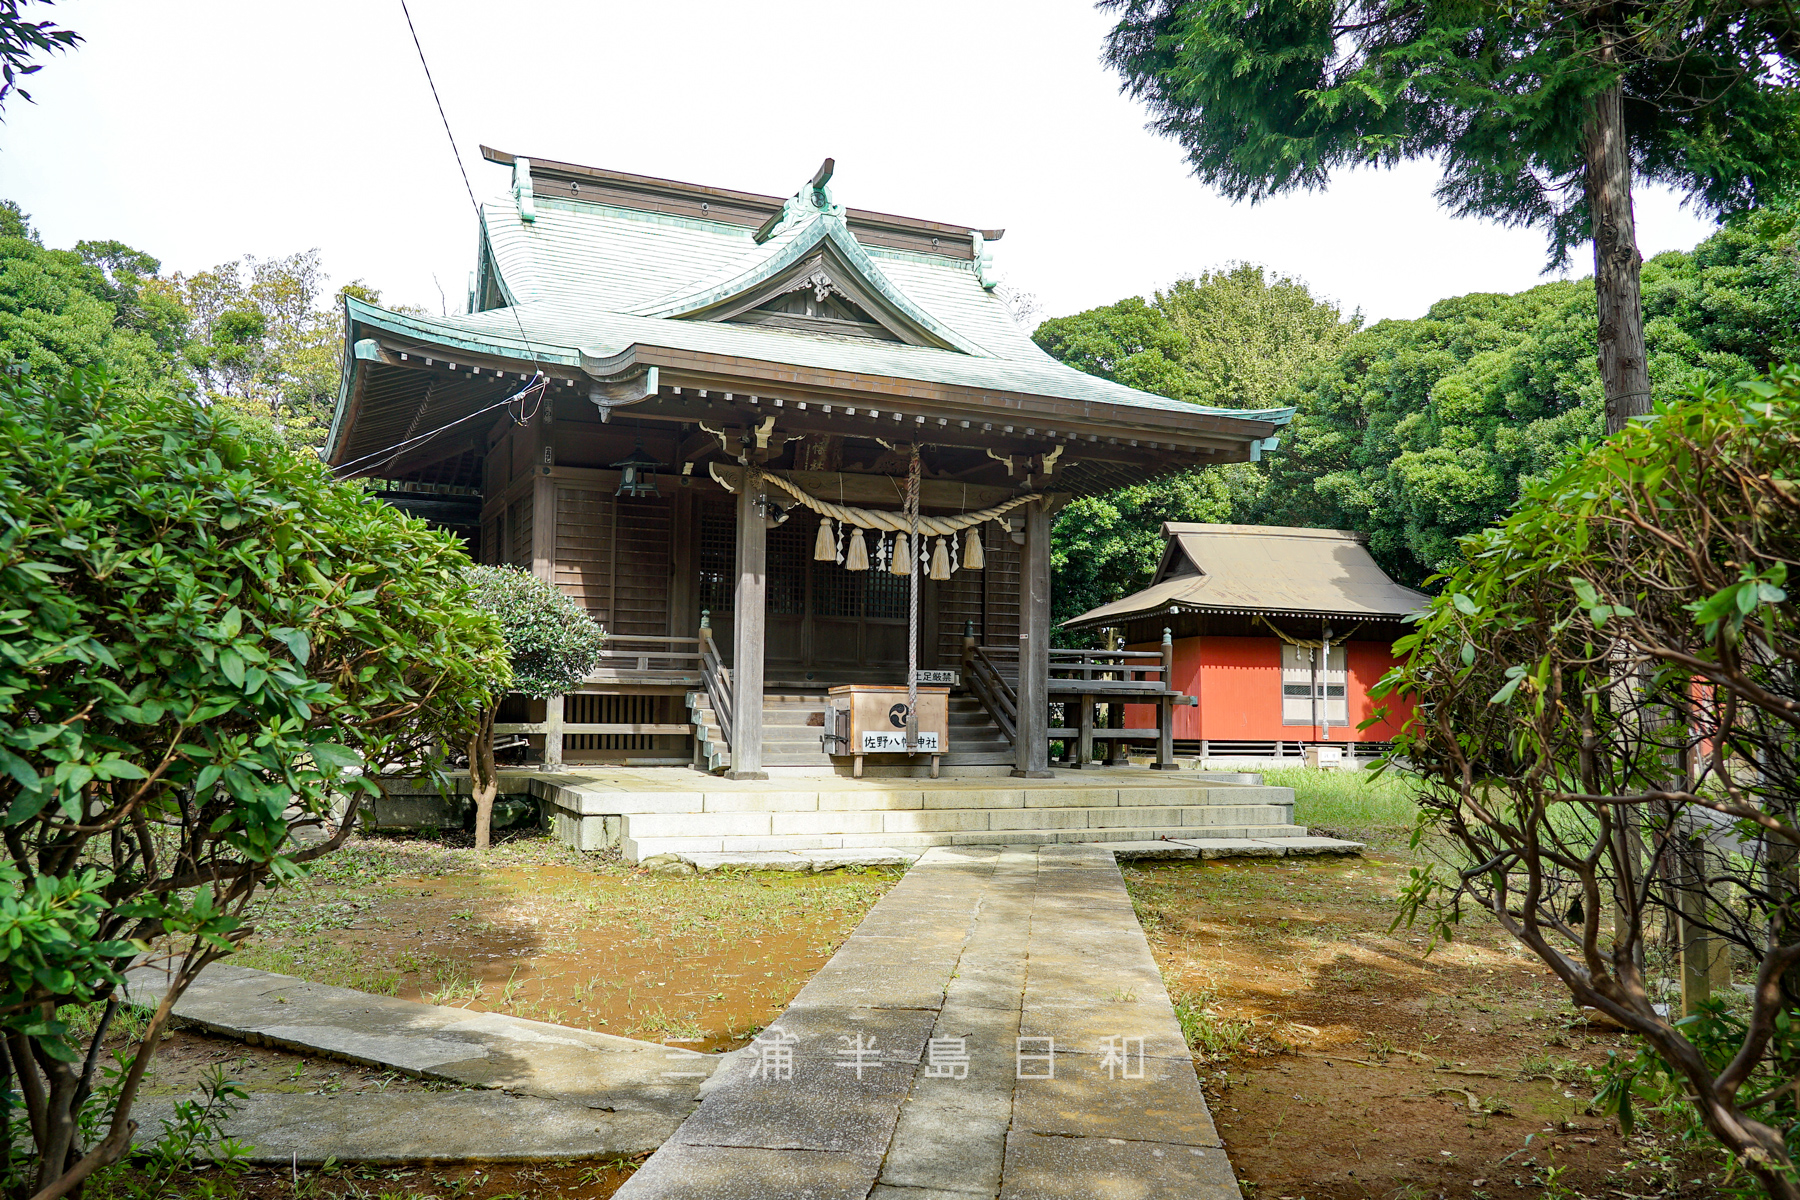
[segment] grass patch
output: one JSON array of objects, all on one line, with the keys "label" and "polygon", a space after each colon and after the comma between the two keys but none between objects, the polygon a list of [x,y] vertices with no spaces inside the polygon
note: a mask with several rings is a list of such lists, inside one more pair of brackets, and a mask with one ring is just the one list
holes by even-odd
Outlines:
[{"label": "grass patch", "polygon": [[1297,767],[1267,768],[1261,772],[1267,785],[1293,788],[1295,796],[1294,822],[1325,832],[1379,844],[1393,844],[1407,840],[1417,814],[1417,787],[1409,778],[1388,772],[1320,770]]},{"label": "grass patch", "polygon": [[1173,998],[1174,1011],[1190,1051],[1198,1058],[1214,1061],[1226,1058],[1242,1049],[1251,1039],[1254,1028],[1253,1022],[1221,1016],[1214,1011],[1215,997],[1209,992],[1185,990],[1177,993]]},{"label": "grass patch", "polygon": [[232,965],[298,977],[313,982],[381,995],[394,996],[399,990],[400,972],[389,966],[371,962],[354,947],[323,939],[313,939],[299,944],[274,944],[252,941],[224,960]]}]

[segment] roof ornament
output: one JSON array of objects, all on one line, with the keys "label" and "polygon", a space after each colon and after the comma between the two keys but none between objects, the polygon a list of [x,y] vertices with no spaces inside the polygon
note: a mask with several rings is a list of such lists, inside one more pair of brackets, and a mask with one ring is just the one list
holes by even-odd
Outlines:
[{"label": "roof ornament", "polygon": [[835,202],[828,185],[835,169],[835,159],[827,157],[802,189],[784,202],[781,210],[759,227],[754,236],[755,243],[761,244],[770,240],[792,226],[810,221],[817,214],[843,219],[844,208]]},{"label": "roof ornament", "polygon": [[511,190],[516,203],[521,221],[528,223],[535,223],[536,213],[530,171],[530,160],[521,156],[513,160],[513,174]]},{"label": "roof ornament", "polygon": [[993,290],[1000,282],[1000,278],[995,272],[992,253],[987,247],[987,239],[981,230],[970,230],[972,244],[975,274],[982,287],[987,290]]},{"label": "roof ornament", "polygon": [[816,303],[823,303],[829,295],[839,290],[833,280],[821,267],[813,270],[810,274],[797,281],[787,288],[786,292],[798,292],[809,288],[813,290]]}]

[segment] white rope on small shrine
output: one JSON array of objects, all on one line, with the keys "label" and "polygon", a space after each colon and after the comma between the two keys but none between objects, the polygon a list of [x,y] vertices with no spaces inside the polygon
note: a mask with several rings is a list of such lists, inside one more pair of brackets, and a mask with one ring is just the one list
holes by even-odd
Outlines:
[{"label": "white rope on small shrine", "polygon": [[[1262,623],[1281,640],[1289,645],[1302,648],[1317,649],[1323,648],[1328,644],[1322,639],[1305,639],[1294,637],[1273,624],[1266,617],[1259,613],[1254,618]],[[1331,645],[1341,645],[1362,627],[1360,623],[1331,641]]]}]

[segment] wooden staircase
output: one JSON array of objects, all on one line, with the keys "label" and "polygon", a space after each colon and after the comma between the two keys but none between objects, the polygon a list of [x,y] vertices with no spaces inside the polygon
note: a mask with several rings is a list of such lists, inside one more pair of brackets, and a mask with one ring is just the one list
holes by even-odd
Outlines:
[{"label": "wooden staircase", "polygon": [[[824,773],[850,775],[851,759],[845,755],[834,759],[821,747],[827,701],[825,694],[770,694],[763,697],[763,769],[773,777],[814,775]],[[1015,759],[1011,743],[982,706],[972,695],[952,695],[949,700],[948,750],[941,758],[941,766],[960,775],[1008,775]],[[697,765],[708,771],[723,772],[732,765],[728,738],[708,691],[689,692],[687,700],[695,732]],[[930,757],[923,755],[911,760],[904,755],[869,755],[863,773],[870,777],[923,777],[929,775]]]}]

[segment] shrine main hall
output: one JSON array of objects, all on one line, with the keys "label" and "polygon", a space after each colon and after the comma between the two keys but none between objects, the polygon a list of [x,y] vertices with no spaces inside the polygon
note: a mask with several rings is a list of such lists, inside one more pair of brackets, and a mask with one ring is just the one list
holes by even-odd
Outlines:
[{"label": "shrine main hall", "polygon": [[[1052,650],[1050,523],[1069,500],[1218,464],[1257,459],[1274,447],[1291,409],[1229,410],[1175,401],[1069,368],[1037,347],[997,293],[990,253],[1003,231],[845,207],[833,193],[831,160],[785,199],[482,150],[511,177],[505,193],[482,206],[466,315],[435,317],[346,300],[346,367],[326,455],[340,476],[368,478],[388,500],[462,534],[478,562],[516,565],[556,584],[607,630],[603,664],[575,693],[545,701],[509,700],[501,728],[535,764],[633,769],[684,766],[747,781],[793,773],[1051,777],[1051,744],[1070,745],[1078,726],[1104,746],[1109,695],[1163,712],[1183,702],[1156,658]],[[910,721],[872,742],[846,726],[863,718],[832,699],[860,692],[913,704]],[[1117,730],[1113,740],[1156,743],[1158,730]],[[925,761],[925,725],[941,731]]]}]

